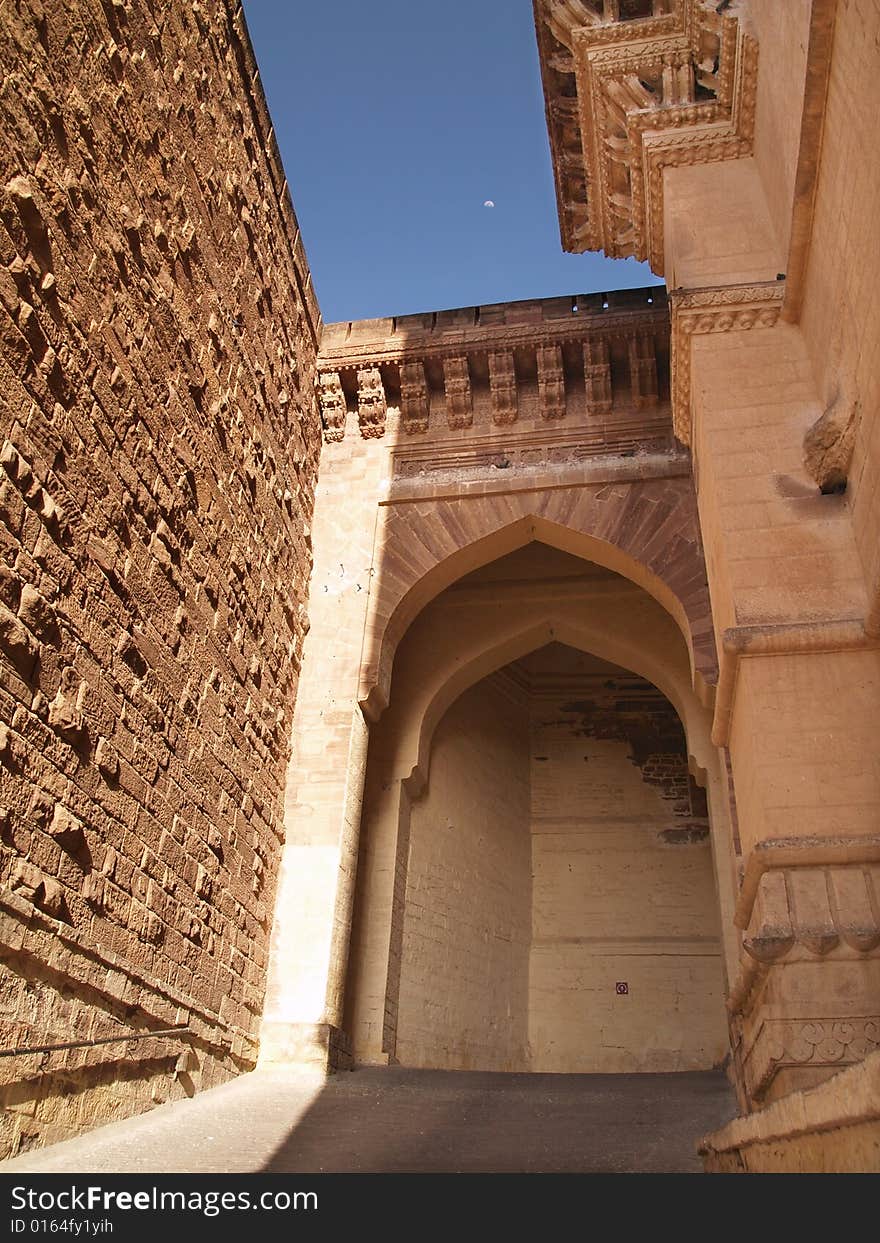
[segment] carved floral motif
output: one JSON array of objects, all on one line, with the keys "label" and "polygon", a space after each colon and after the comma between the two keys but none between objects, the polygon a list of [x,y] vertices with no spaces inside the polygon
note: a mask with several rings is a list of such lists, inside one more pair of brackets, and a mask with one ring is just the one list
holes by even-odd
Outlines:
[{"label": "carved floral motif", "polygon": [[745,1060],[745,1073],[750,1092],[756,1098],[763,1096],[779,1071],[787,1068],[836,1069],[861,1061],[880,1047],[880,1019],[874,1016],[847,1017],[798,1020],[765,1020]]}]

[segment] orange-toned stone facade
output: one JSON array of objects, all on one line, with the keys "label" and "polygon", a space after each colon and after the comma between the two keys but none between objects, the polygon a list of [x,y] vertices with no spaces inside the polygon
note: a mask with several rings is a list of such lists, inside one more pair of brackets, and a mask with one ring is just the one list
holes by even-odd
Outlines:
[{"label": "orange-toned stone facade", "polygon": [[668,288],[581,295],[322,326],[239,11],[173,4],[161,23],[145,5],[73,1],[5,15],[9,64],[0,241],[3,337],[0,625],[3,1045],[23,1047],[187,1024],[188,1036],[4,1059],[5,1152],[55,1138],[264,1063],[612,1072],[727,1067],[744,1116],[702,1144],[709,1170],[880,1168],[876,1063],[880,1041],[880,559],[880,328],[874,288],[880,167],[870,138],[880,104],[877,7],[860,0],[534,0],[563,246],[647,258]]},{"label": "orange-toned stone facade", "polygon": [[320,439],[312,381],[320,320],[251,52],[232,5],[101,4],[97,1],[6,6],[2,18],[4,140],[0,157],[0,749],[0,1044],[6,1050],[188,1025],[191,1035],[2,1060],[2,1151],[19,1150],[221,1081],[254,1065],[279,855],[280,814],[311,560],[308,534]]}]

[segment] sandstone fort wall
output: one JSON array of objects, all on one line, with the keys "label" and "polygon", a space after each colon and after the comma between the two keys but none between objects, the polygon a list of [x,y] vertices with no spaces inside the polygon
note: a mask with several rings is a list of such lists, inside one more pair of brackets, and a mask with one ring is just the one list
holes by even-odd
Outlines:
[{"label": "sandstone fort wall", "polygon": [[281,797],[302,642],[311,556],[309,530],[321,432],[312,394],[319,314],[241,13],[234,3],[154,6],[140,0],[38,0],[4,8],[0,45],[5,83],[0,168],[0,775],[0,1045],[8,1049],[189,1025],[190,1035],[3,1060],[4,1154],[214,1083],[254,1064],[279,850]]}]

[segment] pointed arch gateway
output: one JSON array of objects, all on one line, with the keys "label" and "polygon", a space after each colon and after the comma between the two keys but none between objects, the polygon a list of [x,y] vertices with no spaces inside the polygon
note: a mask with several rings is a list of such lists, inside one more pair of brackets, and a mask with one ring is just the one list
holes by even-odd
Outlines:
[{"label": "pointed arch gateway", "polygon": [[[429,840],[457,783],[473,791],[483,757],[493,753],[493,728],[466,742],[471,716],[492,713],[480,691],[531,654],[551,646],[587,655],[597,665],[624,675],[626,692],[655,695],[655,712],[664,704],[684,729],[686,753],[667,759],[681,782],[688,769],[710,787],[709,803],[721,804],[710,733],[710,715],[694,688],[692,631],[657,600],[664,584],[650,593],[607,563],[627,564],[627,558],[604,549],[602,563],[569,553],[564,546],[584,548],[589,542],[532,515],[462,550],[455,564],[438,566],[431,585],[449,580],[398,633],[413,600],[430,589],[423,581],[392,620],[384,641],[396,656],[385,710],[372,727],[362,823],[358,889],[348,987],[346,1028],[353,1036],[356,1060],[485,1069],[676,1069],[716,1063],[728,1047],[722,1002],[724,977],[716,894],[728,882],[725,834],[712,853],[707,839],[659,850],[661,867],[669,868],[674,851],[700,879],[699,918],[691,908],[678,934],[667,920],[662,955],[679,952],[699,989],[712,995],[687,1016],[691,1028],[702,1026],[705,1049],[647,1050],[642,1061],[630,1050],[620,1063],[554,1061],[533,1048],[537,1032],[510,1045],[511,1023],[530,1026],[529,974],[538,982],[553,948],[523,943],[534,914],[519,916],[519,1015],[489,1015],[486,1043],[463,1031],[454,1038],[457,979],[468,966],[454,963],[454,946],[440,951],[441,964],[431,959],[431,941],[442,942],[440,931],[426,939],[415,929],[420,913],[445,925],[466,923],[466,913],[444,910],[435,883],[412,871],[448,868],[452,857],[439,861]],[[599,742],[599,759],[627,782],[632,750],[619,740]],[[587,934],[556,929],[570,961]],[[505,989],[506,984],[463,979],[461,991]],[[442,758],[439,785],[432,789],[432,761],[438,736]],[[483,861],[463,844],[464,870],[479,871]],[[488,804],[476,807],[471,828],[479,836]],[[631,793],[653,814],[636,775]],[[550,557],[550,574],[534,577],[537,559]],[[443,1049],[434,1048],[424,1031],[442,1031]],[[514,776],[492,796],[503,800],[519,779]],[[459,1018],[463,1028],[480,1024],[465,1008]],[[586,719],[571,720],[572,732],[590,731]],[[505,691],[496,684],[488,698],[503,701]],[[502,705],[496,715],[514,715],[515,705]],[[644,992],[634,1005],[645,1021]],[[507,562],[518,588],[499,570]],[[642,929],[640,944],[660,934]],[[449,781],[449,764],[458,765],[458,779]],[[538,764],[520,749],[519,762]],[[528,563],[527,549],[544,550]],[[576,562],[585,567],[582,580],[573,570]],[[670,985],[684,997],[680,979]],[[672,832],[663,841],[686,840]],[[694,932],[694,918],[708,924]],[[523,862],[523,842],[514,851]]]},{"label": "pointed arch gateway", "polygon": [[708,702],[717,679],[717,664],[704,560],[694,494],[689,478],[675,477],[606,482],[603,486],[551,488],[469,497],[464,505],[459,497],[435,498],[430,504],[398,503],[381,506],[373,563],[379,567],[370,596],[360,674],[359,699],[366,715],[375,720],[387,706],[395,651],[408,626],[429,601],[462,576],[534,540],[618,572],[651,594],[674,618],[686,641],[694,684],[703,702]]},{"label": "pointed arch gateway", "polygon": [[[396,1021],[393,944],[405,906],[405,877],[406,833],[397,832],[403,780],[415,791],[424,765],[417,744],[407,772],[394,771],[390,784],[399,800],[390,812],[377,781],[402,703],[420,696],[429,678],[402,695],[403,669],[437,600],[451,592],[461,599],[473,588],[470,577],[536,546],[588,570],[593,600],[629,593],[626,609],[633,618],[651,613],[650,627],[676,655],[677,673],[667,691],[686,718],[689,738],[702,738],[705,731],[691,729],[691,719],[711,703],[717,675],[713,630],[695,498],[687,462],[676,455],[645,455],[535,474],[446,484],[397,482],[392,460],[374,509],[365,503],[360,525],[342,527],[332,498],[345,487],[345,475],[327,485],[327,504],[317,509],[310,611],[313,628],[306,642],[286,800],[286,840],[277,899],[261,1044],[261,1061],[311,1060],[345,1065],[353,1036],[355,1060],[380,1062],[394,1055],[388,1032]],[[564,574],[533,624],[568,624],[582,634],[594,607]],[[457,622],[427,644],[447,653],[451,663],[425,719],[440,722],[465,658],[464,646],[448,650],[466,636]],[[734,931],[726,840],[715,852],[727,959],[732,962]],[[692,742],[691,768],[706,772],[710,795],[718,781],[716,752]],[[527,628],[523,611],[496,612],[485,619],[488,651],[514,615]],[[644,647],[634,635],[630,652],[607,657],[625,668],[643,669]],[[374,825],[378,803],[395,822],[392,832],[379,834]],[[606,634],[624,634],[626,617],[603,623]],[[356,886],[360,888],[357,920],[353,926]],[[602,639],[597,627],[586,646]],[[642,677],[663,683],[645,668]]]}]

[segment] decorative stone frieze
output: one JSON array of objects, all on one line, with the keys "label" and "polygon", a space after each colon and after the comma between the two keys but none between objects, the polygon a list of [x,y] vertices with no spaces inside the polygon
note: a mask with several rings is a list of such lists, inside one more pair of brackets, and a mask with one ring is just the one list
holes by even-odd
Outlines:
[{"label": "decorative stone frieze", "polygon": [[[514,440],[534,434],[534,420],[554,422],[615,413],[614,424],[602,427],[607,450],[626,452],[670,437],[668,375],[669,325],[665,290],[655,288],[508,303],[394,319],[325,326],[318,366],[318,389],[327,441],[343,439],[346,409],[357,403],[360,434],[368,439],[385,435],[386,424],[396,439],[426,435],[430,441],[473,430],[497,439],[487,449],[488,461],[513,460]],[[577,440],[585,452],[602,451],[593,428]],[[499,455],[500,441],[490,429],[517,424],[516,433],[504,439],[504,455]],[[446,420],[431,426],[430,411],[432,403],[445,404]],[[463,445],[455,445],[453,458],[464,452]],[[531,459],[543,456],[542,446]]]},{"label": "decorative stone frieze", "polygon": [[744,1062],[746,1081],[754,1098],[759,1100],[766,1094],[779,1072],[787,1070],[832,1073],[860,1061],[880,1049],[880,1021],[877,1017],[847,1016],[816,1019],[795,1020],[766,1018]]}]

